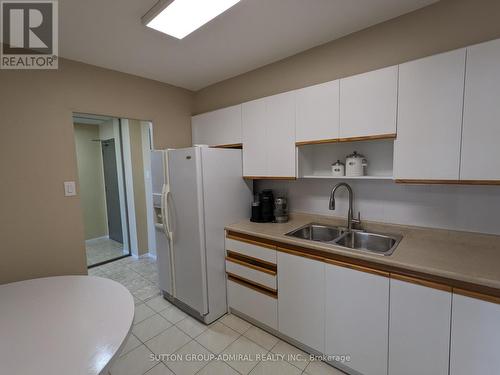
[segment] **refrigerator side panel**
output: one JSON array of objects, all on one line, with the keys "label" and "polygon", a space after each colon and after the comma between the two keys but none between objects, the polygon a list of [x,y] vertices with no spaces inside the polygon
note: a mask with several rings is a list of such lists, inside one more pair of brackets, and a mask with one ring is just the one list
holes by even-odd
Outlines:
[{"label": "refrigerator side panel", "polygon": [[153,204],[154,207],[161,207],[161,195],[163,186],[165,183],[164,155],[165,151],[159,150],[151,151],[151,178],[152,182]]},{"label": "refrigerator side panel", "polygon": [[179,301],[196,311],[201,315],[207,315],[208,309],[204,227],[203,204],[203,188],[201,174],[201,156],[199,148],[187,148],[168,151],[168,163],[170,194],[168,201],[168,212],[172,235],[172,247],[173,251],[175,296]]},{"label": "refrigerator side panel", "polygon": [[227,311],[226,292],[225,259],[225,233],[224,226],[249,218],[251,209],[252,193],[251,182],[249,185],[242,177],[242,150],[202,148],[203,181],[204,195],[205,236],[207,260],[207,274],[209,305],[209,313],[205,319],[207,324],[217,319]]}]

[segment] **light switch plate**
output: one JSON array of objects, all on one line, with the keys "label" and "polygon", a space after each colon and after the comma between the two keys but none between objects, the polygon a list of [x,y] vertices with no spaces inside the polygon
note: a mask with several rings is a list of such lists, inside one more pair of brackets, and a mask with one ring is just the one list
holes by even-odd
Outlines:
[{"label": "light switch plate", "polygon": [[76,186],[75,181],[65,181],[64,184],[64,188],[65,196],[76,196]]}]

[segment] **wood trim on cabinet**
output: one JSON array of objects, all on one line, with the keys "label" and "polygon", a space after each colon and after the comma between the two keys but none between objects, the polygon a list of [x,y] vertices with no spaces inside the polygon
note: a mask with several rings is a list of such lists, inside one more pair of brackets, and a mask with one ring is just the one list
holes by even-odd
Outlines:
[{"label": "wood trim on cabinet", "polygon": [[331,259],[325,259],[324,262],[330,264],[346,268],[349,268],[357,271],[374,274],[375,275],[385,277],[390,277],[390,273],[376,269],[361,266],[350,263],[343,262]]},{"label": "wood trim on cabinet", "polygon": [[243,148],[243,144],[241,143],[236,143],[232,144],[226,144],[211,146],[213,148],[220,148],[237,149],[241,149]]},{"label": "wood trim on cabinet", "polygon": [[247,263],[257,265],[263,268],[267,268],[268,270],[275,271],[277,270],[277,265],[274,263],[269,262],[261,259],[249,256],[245,254],[239,253],[239,252],[226,249],[226,252],[229,257],[233,259],[237,259]]},{"label": "wood trim on cabinet", "polygon": [[229,256],[226,256],[225,259],[230,262],[246,267],[251,269],[271,275],[276,276],[277,272],[273,270],[271,270],[267,268],[261,267],[257,265],[245,262],[241,260],[233,258]]},{"label": "wood trim on cabinet", "polygon": [[317,144],[334,143],[338,142],[340,140],[337,138],[333,138],[335,139],[325,139],[317,140],[303,141],[295,142],[295,144],[298,148],[298,146],[311,145]]},{"label": "wood trim on cabinet", "polygon": [[244,179],[248,179],[255,180],[259,179],[260,180],[295,180],[298,179],[294,176],[274,176],[276,177],[270,176],[243,176]]},{"label": "wood trim on cabinet", "polygon": [[429,281],[421,279],[403,275],[395,273],[390,273],[390,275],[391,279],[395,279],[401,281],[414,284],[447,292],[452,292],[452,287],[448,285],[443,284]]},{"label": "wood trim on cabinet", "polygon": [[500,296],[495,296],[487,295],[477,292],[462,289],[458,288],[453,288],[453,293],[456,294],[476,299],[497,304],[500,304]]},{"label": "wood trim on cabinet", "polygon": [[395,179],[394,182],[402,184],[431,184],[452,185],[500,185],[500,180],[437,180],[415,179]]},{"label": "wood trim on cabinet", "polygon": [[311,253],[303,252],[291,249],[286,247],[279,246],[278,245],[277,250],[278,251],[290,254],[290,255],[294,255],[314,260],[321,261],[325,261],[325,258]]},{"label": "wood trim on cabinet", "polygon": [[233,274],[229,273],[227,273],[228,280],[230,280],[241,285],[266,295],[276,299],[278,298],[278,291],[254,282]]},{"label": "wood trim on cabinet", "polygon": [[239,241],[258,246],[274,250],[276,250],[276,245],[270,241],[254,237],[249,235],[241,234],[229,231],[226,236],[226,238],[234,240]]},{"label": "wood trim on cabinet", "polygon": [[392,139],[396,139],[398,134],[394,133],[390,133],[388,134],[384,134],[368,136],[355,137],[339,138],[338,141],[341,142],[347,142],[364,141],[377,140]]}]

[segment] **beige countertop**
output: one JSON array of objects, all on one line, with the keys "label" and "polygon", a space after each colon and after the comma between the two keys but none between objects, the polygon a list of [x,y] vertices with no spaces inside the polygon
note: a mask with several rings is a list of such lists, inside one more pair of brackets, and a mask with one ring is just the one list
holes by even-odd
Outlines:
[{"label": "beige countertop", "polygon": [[345,219],[302,213],[292,213],[289,222],[283,224],[271,223],[253,223],[248,220],[227,226],[226,230],[302,247],[351,258],[425,274],[500,290],[500,236],[447,230],[364,222],[363,229],[376,232],[402,234],[404,238],[391,256],[383,256],[363,251],[347,249],[336,245],[326,244],[285,236],[289,232],[311,222],[345,226]]}]

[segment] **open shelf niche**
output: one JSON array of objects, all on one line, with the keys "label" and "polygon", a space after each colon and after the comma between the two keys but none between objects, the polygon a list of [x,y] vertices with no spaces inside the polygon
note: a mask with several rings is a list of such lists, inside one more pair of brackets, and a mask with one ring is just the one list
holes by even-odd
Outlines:
[{"label": "open shelf niche", "polygon": [[[305,145],[297,147],[297,178],[336,179],[381,179],[393,180],[393,162],[394,140],[389,140],[377,140],[346,142],[336,142],[330,143]],[[345,164],[346,156],[353,153],[353,150],[365,156],[368,162],[365,176],[357,177],[350,177],[346,176],[338,177],[332,175],[331,165],[338,160]]]}]

